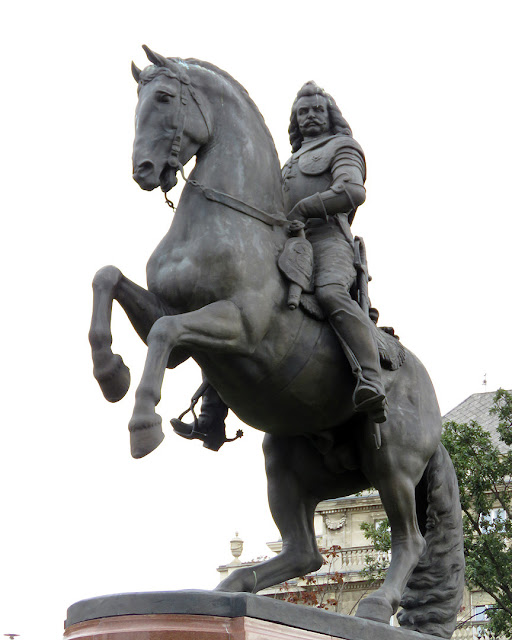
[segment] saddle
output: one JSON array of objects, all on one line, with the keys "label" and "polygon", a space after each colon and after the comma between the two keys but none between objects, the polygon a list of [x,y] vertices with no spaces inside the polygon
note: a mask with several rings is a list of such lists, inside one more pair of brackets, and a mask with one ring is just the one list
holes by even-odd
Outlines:
[{"label": "saddle", "polygon": [[[311,244],[305,237],[304,224],[295,222],[290,228],[291,237],[287,241],[283,250],[278,259],[278,266],[284,276],[289,282],[288,307],[293,310],[300,306],[305,313],[320,321],[326,321],[325,313],[318,302],[314,292],[313,273],[313,250]],[[380,361],[382,368],[390,370],[396,370],[402,365],[406,357],[406,351],[392,327],[377,327],[378,310],[370,306],[367,294],[368,280],[369,280],[364,245],[362,238],[356,238],[356,259],[355,264],[358,276],[351,295],[372,320],[373,335],[379,351]]]}]

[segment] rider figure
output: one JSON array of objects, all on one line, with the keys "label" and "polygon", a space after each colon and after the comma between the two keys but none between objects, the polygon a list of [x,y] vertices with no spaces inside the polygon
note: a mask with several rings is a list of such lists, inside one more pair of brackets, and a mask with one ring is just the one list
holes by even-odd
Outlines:
[{"label": "rider figure", "polygon": [[[385,422],[387,406],[384,389],[381,381],[379,355],[372,331],[371,320],[351,297],[350,292],[357,275],[354,265],[354,243],[350,227],[357,209],[365,200],[364,184],[366,173],[364,154],[359,144],[353,139],[351,130],[331,96],[313,82],[308,82],[300,90],[293,104],[289,132],[293,154],[283,167],[283,188],[285,205],[288,219],[306,223],[306,236],[313,246],[316,297],[328,318],[354,371],[356,382],[353,398],[356,411],[367,413],[374,422]],[[227,414],[227,408],[211,385],[205,385],[200,416],[195,424],[187,424],[175,418],[171,421],[175,431],[184,437],[202,439],[206,448],[218,450],[226,440],[224,420]]]},{"label": "rider figure", "polygon": [[284,197],[288,219],[306,222],[306,236],[313,246],[315,282],[315,294],[354,369],[357,379],[353,398],[356,411],[366,412],[374,422],[386,421],[386,402],[384,389],[381,380],[379,356],[372,329],[372,322],[349,294],[357,275],[354,263],[354,243],[350,227],[357,209],[365,200],[364,182],[366,175],[364,154],[360,146],[353,138],[350,128],[331,96],[313,82],[308,82],[300,90],[293,104],[289,131],[293,154],[283,167]]}]

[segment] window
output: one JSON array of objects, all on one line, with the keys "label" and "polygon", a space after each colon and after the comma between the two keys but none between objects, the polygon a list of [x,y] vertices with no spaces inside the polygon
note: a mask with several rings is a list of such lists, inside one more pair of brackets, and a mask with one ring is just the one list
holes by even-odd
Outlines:
[{"label": "window", "polygon": [[477,605],[472,608],[472,621],[479,622],[483,622],[488,620],[486,611],[488,607],[485,605]]},{"label": "window", "polygon": [[503,528],[504,522],[507,517],[506,511],[501,508],[495,508],[490,510],[488,515],[480,515],[479,523],[482,533],[488,533],[495,530],[497,532],[503,532]]}]

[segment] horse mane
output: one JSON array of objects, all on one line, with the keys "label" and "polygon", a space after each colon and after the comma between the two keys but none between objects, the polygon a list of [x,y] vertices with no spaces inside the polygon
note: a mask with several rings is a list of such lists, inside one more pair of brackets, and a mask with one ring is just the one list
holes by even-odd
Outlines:
[{"label": "horse mane", "polygon": [[266,134],[274,149],[275,149],[275,144],[272,136],[267,126],[264,118],[259,109],[245,88],[236,80],[230,74],[209,62],[193,58],[188,58],[184,60],[177,58],[171,58],[171,60],[177,64],[193,65],[210,71],[220,76],[230,84],[244,99],[253,111],[259,118]]}]

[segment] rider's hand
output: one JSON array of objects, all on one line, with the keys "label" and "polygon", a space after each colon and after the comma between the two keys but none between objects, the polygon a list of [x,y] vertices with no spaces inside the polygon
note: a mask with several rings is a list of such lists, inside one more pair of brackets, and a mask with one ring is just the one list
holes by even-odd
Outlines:
[{"label": "rider's hand", "polygon": [[288,219],[297,220],[304,222],[309,218],[320,218],[327,219],[326,211],[319,193],[305,198],[300,201],[293,207],[288,216]]},{"label": "rider's hand", "polygon": [[300,222],[301,224],[305,224],[306,223],[306,219],[300,212],[297,208],[297,204],[289,213],[287,216],[288,220]]}]

